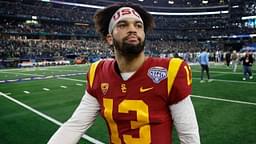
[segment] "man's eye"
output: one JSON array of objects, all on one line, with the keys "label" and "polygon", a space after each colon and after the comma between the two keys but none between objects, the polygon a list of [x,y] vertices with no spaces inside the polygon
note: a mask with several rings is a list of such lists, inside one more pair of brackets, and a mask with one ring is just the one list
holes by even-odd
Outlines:
[{"label": "man's eye", "polygon": [[118,24],[118,27],[121,28],[125,27],[127,25],[123,24]]},{"label": "man's eye", "polygon": [[136,27],[141,28],[144,26],[141,24],[136,24]]}]

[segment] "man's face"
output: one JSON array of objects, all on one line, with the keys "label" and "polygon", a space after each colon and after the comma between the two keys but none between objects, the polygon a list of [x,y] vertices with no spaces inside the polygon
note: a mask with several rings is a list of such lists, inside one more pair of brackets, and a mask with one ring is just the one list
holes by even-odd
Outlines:
[{"label": "man's face", "polygon": [[113,40],[113,44],[115,48],[121,55],[126,56],[136,56],[140,54],[144,49],[144,44],[145,46],[144,40],[145,42],[145,36],[144,27],[143,23],[137,20],[130,18],[128,19],[119,21],[116,25],[112,32]]}]

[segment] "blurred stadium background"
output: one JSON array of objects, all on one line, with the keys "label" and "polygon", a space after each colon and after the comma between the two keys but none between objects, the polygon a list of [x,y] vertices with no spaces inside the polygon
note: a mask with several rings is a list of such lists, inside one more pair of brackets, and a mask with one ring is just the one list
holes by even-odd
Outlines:
[{"label": "blurred stadium background", "polygon": [[[58,127],[70,116],[79,102],[84,92],[86,84],[85,76],[90,63],[102,58],[114,57],[112,51],[101,40],[99,36],[95,31],[92,17],[95,12],[107,5],[115,3],[122,0],[43,0],[39,1],[21,0],[0,0],[0,128],[0,144],[45,144]],[[172,57],[177,54],[191,64],[193,75],[193,87],[192,98],[198,118],[202,144],[256,144],[256,79],[242,81],[242,65],[238,66],[237,72],[233,72],[231,67],[225,65],[226,56],[235,49],[241,57],[244,51],[250,51],[256,58],[256,0],[124,0],[140,4],[154,15],[156,27],[147,37],[145,53],[150,56],[165,57]],[[104,121],[99,117],[79,143],[108,143],[108,135]],[[208,48],[211,62],[210,67],[211,77],[215,80],[211,83],[200,83],[200,68],[197,62],[197,56],[202,48]],[[178,144],[177,137],[174,133],[175,144]],[[255,63],[252,69],[256,69]]]}]

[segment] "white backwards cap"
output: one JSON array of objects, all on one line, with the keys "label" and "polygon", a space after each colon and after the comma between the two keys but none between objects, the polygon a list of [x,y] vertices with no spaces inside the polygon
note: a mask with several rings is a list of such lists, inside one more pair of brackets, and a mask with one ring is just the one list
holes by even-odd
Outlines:
[{"label": "white backwards cap", "polygon": [[113,30],[115,26],[119,21],[129,18],[133,18],[142,22],[143,24],[143,21],[140,16],[135,10],[130,7],[122,7],[116,11],[112,17],[109,24],[108,32],[111,33],[112,33]]}]

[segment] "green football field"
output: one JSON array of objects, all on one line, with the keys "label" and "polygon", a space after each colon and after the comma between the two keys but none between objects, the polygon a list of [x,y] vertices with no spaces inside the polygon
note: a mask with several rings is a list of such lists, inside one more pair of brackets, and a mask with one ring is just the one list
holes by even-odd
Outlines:
[{"label": "green football field", "polygon": [[[61,124],[69,118],[79,103],[84,93],[86,84],[86,79],[85,75],[88,69],[88,65],[73,65],[71,66],[62,66],[34,68],[10,69],[0,70],[0,144],[46,144],[48,140]],[[192,99],[196,112],[200,130],[201,144],[256,144],[256,74],[253,80],[242,81],[242,70],[240,65],[237,72],[233,73],[231,69],[221,64],[219,65],[210,65],[211,76],[214,81],[210,83],[200,83],[200,66],[192,66],[193,76],[193,86]],[[104,122],[101,117],[98,117],[95,123],[86,133],[79,143],[81,144],[96,143],[108,143],[108,133]],[[176,133],[174,133],[174,144],[178,144]],[[255,65],[252,69],[256,69]]]}]

